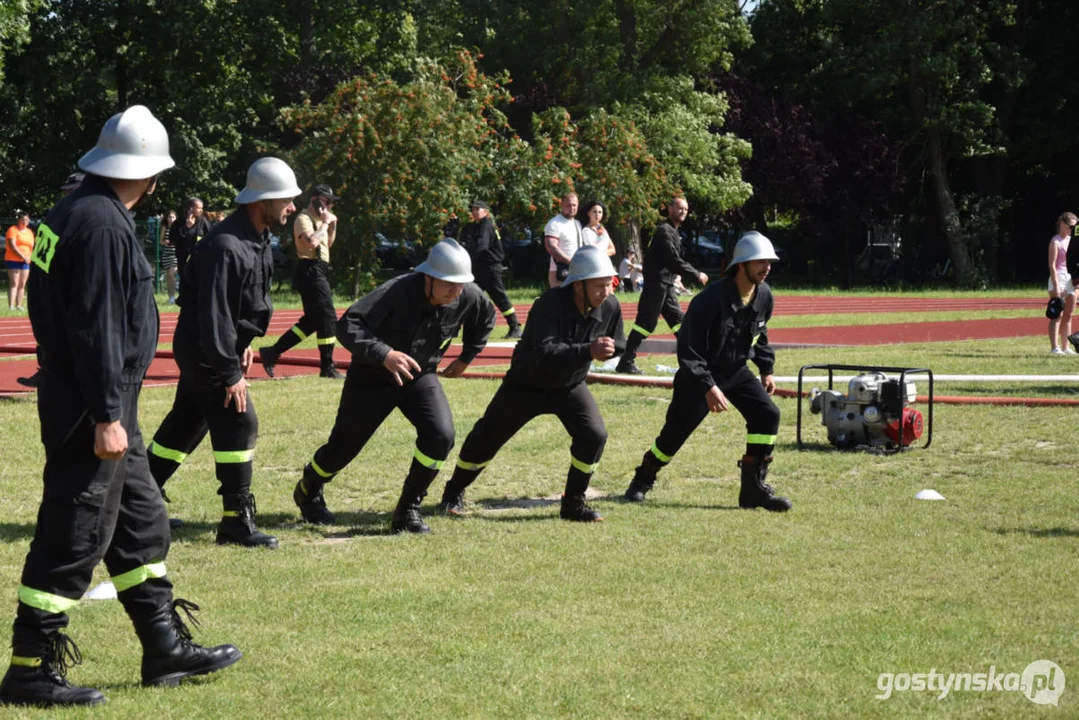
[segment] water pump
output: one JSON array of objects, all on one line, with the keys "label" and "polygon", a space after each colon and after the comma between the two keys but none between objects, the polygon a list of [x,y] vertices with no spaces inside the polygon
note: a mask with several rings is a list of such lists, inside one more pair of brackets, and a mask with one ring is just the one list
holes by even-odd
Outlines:
[{"label": "water pump", "polygon": [[921,437],[923,430],[923,417],[921,412],[906,405],[917,400],[914,382],[889,378],[882,372],[868,372],[854,377],[850,380],[846,394],[831,389],[822,391],[815,387],[811,392],[810,412],[821,415],[822,423],[827,429],[829,441],[839,448],[865,446],[895,449],[908,446]]}]

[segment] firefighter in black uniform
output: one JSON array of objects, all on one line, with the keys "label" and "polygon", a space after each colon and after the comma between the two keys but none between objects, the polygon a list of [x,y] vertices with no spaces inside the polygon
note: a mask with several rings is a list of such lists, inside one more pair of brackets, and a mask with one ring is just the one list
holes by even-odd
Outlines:
[{"label": "firefighter in black uniform", "polygon": [[470,254],[476,284],[487,293],[505,318],[509,326],[506,338],[521,338],[521,329],[515,310],[505,290],[502,279],[504,252],[500,237],[486,202],[479,200],[474,200],[469,207],[472,221],[464,226],[460,233],[461,243]]},{"label": "firefighter in black uniform", "polygon": [[335,325],[337,317],[329,281],[329,266],[330,250],[335,241],[338,219],[331,210],[338,198],[327,184],[316,184],[312,190],[309,205],[297,215],[293,225],[294,243],[298,259],[294,282],[303,302],[304,314],[290,330],[280,337],[273,346],[260,348],[260,360],[269,377],[274,377],[274,367],[280,355],[315,333],[320,356],[320,378],[343,379],[332,358],[335,341]]},{"label": "firefighter in black uniform", "polygon": [[654,331],[661,313],[675,335],[679,331],[683,316],[674,285],[676,275],[698,280],[702,286],[707,284],[709,276],[697,270],[682,258],[682,247],[678,227],[683,223],[688,213],[688,202],[683,198],[674,198],[668,207],[668,219],[657,227],[645,251],[643,264],[644,287],[639,300],[636,317],[626,344],[626,350],[616,369],[619,373],[642,374],[634,362],[639,345]]},{"label": "firefighter in black uniform", "polygon": [[188,197],[184,203],[184,212],[172,225],[169,232],[169,240],[176,250],[177,262],[177,277],[182,278],[184,271],[193,252],[198,242],[210,232],[211,225],[204,213],[204,202],[198,197]]},{"label": "firefighter in black uniform", "polygon": [[454,445],[455,433],[452,414],[436,372],[441,356],[463,325],[463,352],[441,373],[447,377],[459,377],[484,347],[494,326],[494,309],[473,281],[469,254],[454,240],[448,237],[434,246],[426,260],[411,273],[388,281],[352,305],[337,324],[337,338],[353,354],[330,439],[314,453],[294,491],[294,499],[305,521],[330,525],[336,520],[325,504],[323,488],[354,459],[392,410],[397,407],[417,430],[416,446],[408,475],[391,521],[392,532],[429,533],[420,513],[420,503]]},{"label": "firefighter in black uniform", "polygon": [[617,274],[607,256],[595,246],[584,246],[574,253],[563,285],[546,291],[531,308],[522,338],[515,348],[508,373],[485,412],[463,443],[453,476],[445,488],[439,508],[450,515],[462,515],[464,491],[488,465],[502,446],[533,418],[545,414],[556,414],[571,436],[570,465],[560,515],[565,520],[589,522],[602,521],[601,515],[585,503],[585,493],[608,440],[604,421],[585,381],[592,360],[605,361],[625,349],[620,305],[612,293],[611,279]]},{"label": "firefighter in black uniform", "polygon": [[165,128],[144,106],[134,106],[107,121],[95,147],[78,161],[87,175],[82,186],[52,209],[39,227],[29,282],[31,322],[40,347],[41,373],[38,404],[45,455],[44,491],[34,536],[23,568],[13,635],[11,664],[0,685],[0,704],[94,705],[106,699],[99,690],[70,685],[65,678],[68,665],[81,663],[80,651],[61,630],[91,581],[94,568],[103,559],[143,647],[142,678],[146,685],[175,685],[181,678],[217,671],[240,660],[240,652],[230,644],[206,649],[195,644],[176,610],[198,607],[174,598],[164,563],[171,540],[164,503],[149,471],[137,413],[141,384],[156,349],[159,324],[153,293],[153,269],[144,257],[130,208],[155,188],[157,174],[173,166]]},{"label": "firefighter in black uniform", "polygon": [[[666,466],[709,412],[724,412],[732,403],[746,420],[747,437],[745,455],[739,463],[741,470],[740,507],[784,511],[792,508],[789,499],[776,496],[766,480],[779,425],[780,411],[771,398],[776,386],[773,379],[775,352],[768,344],[767,323],[773,312],[773,296],[765,280],[773,261],[778,259],[768,238],[752,231],[739,240],[725,278],[696,296],[689,306],[678,341],[679,369],[675,377],[673,395],[664,426],[650,450],[646,451],[624,498],[639,503],[654,485],[658,471]],[[751,359],[761,372],[759,381],[745,363]]]},{"label": "firefighter in black uniform", "polygon": [[174,336],[174,354],[181,373],[173,405],[150,444],[150,466],[157,484],[162,487],[209,431],[224,511],[216,536],[216,543],[276,548],[278,539],[257,530],[255,498],[250,494],[253,458],[259,423],[244,377],[252,362],[251,339],[265,335],[272,314],[271,285],[273,264],[269,241],[269,229],[282,226],[294,209],[293,198],[301,193],[292,170],[282,160],[268,157],[254,162],[247,172],[247,185],[234,200],[240,207],[219,224],[198,244],[182,281],[179,303],[181,308]]}]

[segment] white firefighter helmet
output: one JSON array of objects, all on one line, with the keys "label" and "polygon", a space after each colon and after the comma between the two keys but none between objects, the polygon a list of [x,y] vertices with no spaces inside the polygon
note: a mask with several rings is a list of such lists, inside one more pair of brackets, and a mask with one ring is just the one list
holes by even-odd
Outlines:
[{"label": "white firefighter helmet", "polygon": [[734,254],[728,266],[728,272],[733,272],[738,264],[763,259],[774,261],[778,261],[779,259],[770,240],[761,233],[755,231],[751,231],[744,234],[738,241],[735,247]]},{"label": "white firefighter helmet", "polygon": [[454,238],[444,238],[432,248],[425,261],[415,268],[415,272],[426,274],[434,278],[453,283],[468,283],[473,281],[471,259],[468,252]]},{"label": "white firefighter helmet", "polygon": [[266,157],[255,161],[249,168],[247,174],[246,185],[233,202],[239,205],[250,204],[258,201],[298,197],[302,192],[298,185],[293,170],[283,161],[274,157]]},{"label": "white firefighter helmet", "polygon": [[112,116],[103,126],[96,145],[78,160],[78,167],[85,172],[107,178],[121,180],[138,180],[150,178],[176,165],[169,153],[169,141],[167,132],[162,124],[145,106],[135,105]]},{"label": "white firefighter helmet", "polygon": [[598,278],[608,278],[618,275],[608,256],[596,246],[586,245],[577,250],[572,257],[569,267],[568,274],[563,283],[564,287],[570,285],[574,282]]}]

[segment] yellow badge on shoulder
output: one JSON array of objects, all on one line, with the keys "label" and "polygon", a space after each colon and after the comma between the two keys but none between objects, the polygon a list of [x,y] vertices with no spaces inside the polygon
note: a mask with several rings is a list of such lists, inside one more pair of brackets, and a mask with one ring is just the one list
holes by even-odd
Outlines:
[{"label": "yellow badge on shoulder", "polygon": [[34,264],[48,274],[51,263],[60,238],[45,224],[41,223],[38,228],[36,240],[31,259]]}]

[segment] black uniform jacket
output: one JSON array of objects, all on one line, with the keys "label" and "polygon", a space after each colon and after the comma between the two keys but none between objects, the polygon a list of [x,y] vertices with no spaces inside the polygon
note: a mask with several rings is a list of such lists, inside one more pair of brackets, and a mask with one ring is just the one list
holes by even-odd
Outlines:
[{"label": "black uniform jacket", "polygon": [[479,223],[471,222],[465,225],[461,231],[461,245],[469,252],[474,266],[501,266],[504,259],[504,251],[494,223],[492,218],[488,214]]},{"label": "black uniform jacket", "polygon": [[209,234],[212,228],[205,216],[199,216],[192,227],[186,226],[186,218],[180,217],[173,223],[169,231],[169,241],[179,253],[189,254],[193,252],[198,242]]},{"label": "black uniform jacket", "polygon": [[508,385],[547,389],[562,389],[572,387],[585,380],[591,364],[591,343],[599,337],[610,337],[615,340],[617,356],[625,350],[621,306],[613,294],[600,305],[583,316],[574,302],[572,286],[550,288],[534,302],[529,313],[522,337],[515,348],[505,380]]},{"label": "black uniform jacket", "polygon": [[676,384],[691,384],[703,394],[716,385],[720,385],[751,360],[756,364],[762,376],[773,374],[775,353],[768,343],[767,324],[773,312],[774,298],[767,284],[759,285],[755,296],[748,306],[743,305],[733,278],[725,277],[718,282],[710,285],[692,300],[683,320],[677,341],[679,369],[675,379]]},{"label": "black uniform jacket", "polygon": [[663,221],[656,229],[644,254],[643,267],[644,284],[656,283],[672,287],[675,275],[681,275],[684,282],[691,280],[696,281],[700,272],[683,259],[681,239],[678,230],[668,221]]},{"label": "black uniform jacket", "polygon": [[229,387],[242,379],[241,358],[253,338],[265,335],[273,310],[270,292],[273,266],[268,230],[258,233],[250,220],[242,205],[198,243],[182,278],[179,302],[181,308],[174,338],[174,353],[181,370],[209,370],[208,382]]},{"label": "black uniform jacket", "polygon": [[495,323],[494,307],[475,283],[465,284],[462,294],[452,303],[440,306],[430,305],[425,290],[426,274],[410,273],[386,282],[354,303],[338,321],[336,335],[339,342],[352,353],[351,373],[361,374],[370,380],[396,383],[391,373],[382,366],[391,349],[406,353],[421,366],[421,373],[434,372],[446,349],[463,326],[464,330],[460,361],[470,364],[485,346]]},{"label": "black uniform jacket", "polygon": [[153,271],[136,236],[133,216],[102,178],[88,175],[82,186],[54,207],[39,226],[28,285],[30,316],[44,374],[43,381],[55,388],[68,388],[71,404],[84,406],[92,422],[109,422],[121,419],[121,388],[140,384],[154,355],[158,337],[158,314],[153,295]]}]

